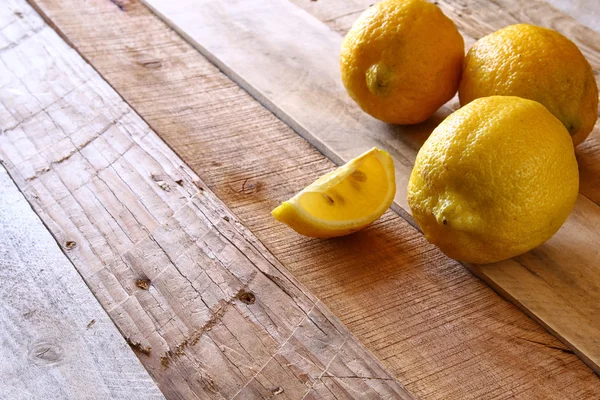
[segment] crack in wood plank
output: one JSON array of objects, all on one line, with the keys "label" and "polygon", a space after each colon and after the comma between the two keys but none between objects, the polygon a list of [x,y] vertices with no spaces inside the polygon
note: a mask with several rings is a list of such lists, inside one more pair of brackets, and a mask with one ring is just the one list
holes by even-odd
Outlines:
[{"label": "crack in wood plank", "polygon": [[[242,387],[239,390],[231,399],[235,399],[254,379],[263,372],[264,368],[273,360],[289,341],[293,337],[295,333],[302,325],[308,317],[308,313],[297,325],[291,332],[290,334],[280,346],[277,350],[258,370],[254,376]],[[312,307],[309,313],[317,306],[317,302]]]}]

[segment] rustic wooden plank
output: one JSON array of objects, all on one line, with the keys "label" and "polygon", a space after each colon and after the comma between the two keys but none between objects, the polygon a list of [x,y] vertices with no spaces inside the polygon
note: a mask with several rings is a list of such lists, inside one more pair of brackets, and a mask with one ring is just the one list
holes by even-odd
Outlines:
[{"label": "rustic wooden plank", "polygon": [[[350,237],[324,241],[299,237],[273,220],[269,213],[272,207],[335,166],[228,79],[137,1],[120,2],[121,8],[107,0],[81,5],[78,0],[40,0],[35,3],[75,47],[183,158],[286,267],[321,298],[416,396],[434,399],[461,398],[467,399],[518,398],[597,399],[600,395],[600,381],[567,348],[470,274],[459,264],[443,256],[413,228],[395,214],[388,212],[374,226]],[[342,395],[345,381],[333,384],[325,374],[309,395],[332,398],[325,388]],[[330,1],[316,4],[335,4]]]},{"label": "rustic wooden plank", "polygon": [[567,0],[547,0],[548,3],[557,9],[572,17],[580,23],[600,33],[600,2],[593,0],[579,0],[575,1]]},{"label": "rustic wooden plank", "polygon": [[0,258],[0,353],[0,399],[58,398],[117,399],[160,399],[164,398],[153,381],[62,251],[10,178],[4,168],[0,166]]},{"label": "rustic wooden plank", "polygon": [[346,388],[352,399],[381,395],[388,398],[412,399],[398,381],[361,345],[322,303],[304,289],[183,163],[124,101],[22,0],[11,0],[9,7],[0,10],[2,20],[13,18],[10,31],[0,31],[8,44],[0,51],[0,64],[3,68],[0,103],[13,119],[1,121],[0,156],[31,203],[65,250],[82,276],[168,398],[204,399],[281,397],[300,398],[324,382]]},{"label": "rustic wooden plank", "polygon": [[[511,2],[512,7],[506,8],[509,3],[499,3],[495,0],[468,0],[457,2],[446,0],[436,1],[447,15],[451,17],[463,31],[463,36],[468,28],[475,28],[473,33],[476,38],[480,37],[482,31],[476,32],[483,27],[489,27],[490,14],[498,12],[505,14],[529,7],[542,8],[543,12],[540,18],[544,18],[544,24],[555,25],[569,25],[573,27],[584,25],[600,33],[599,19],[600,13],[600,4],[594,0],[547,0],[521,1]],[[374,2],[367,0],[333,0],[325,2],[307,2],[303,0],[290,0],[291,2],[304,9],[325,23],[332,29],[342,34],[346,33],[359,15]],[[472,43],[473,37],[467,34],[466,41],[467,49]],[[573,25],[573,19],[580,23]],[[507,21],[502,27],[512,23]],[[482,18],[478,16],[486,15]]]},{"label": "rustic wooden plank", "polygon": [[[441,116],[453,107],[447,106],[428,123],[416,128],[394,127],[380,123],[362,112],[346,94],[339,77],[339,50],[342,37],[303,10],[286,0],[263,3],[251,1],[226,2],[210,0],[188,0],[182,3],[165,0],[143,0],[161,17],[228,75],[296,131],[336,162],[347,161],[374,146],[387,149],[395,160],[398,190],[394,201],[402,216],[410,212],[406,198],[406,187],[411,167],[419,147],[414,130],[424,135]],[[595,229],[600,218],[600,207],[592,202],[596,189],[588,194],[583,184],[582,192],[571,217],[552,240],[526,255],[488,266],[466,265],[473,271],[543,324],[568,345],[589,365],[600,374],[600,318],[600,287],[590,283],[600,274],[599,249],[593,243],[600,243],[600,232]],[[588,40],[600,39],[600,35],[590,30]],[[573,256],[565,259],[564,254],[578,255],[577,262]],[[594,162],[600,165],[600,153]]]}]

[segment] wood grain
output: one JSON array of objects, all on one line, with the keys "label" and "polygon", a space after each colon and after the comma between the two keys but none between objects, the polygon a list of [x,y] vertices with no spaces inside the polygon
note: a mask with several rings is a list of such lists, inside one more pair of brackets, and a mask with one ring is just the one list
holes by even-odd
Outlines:
[{"label": "wood grain", "polygon": [[[447,105],[432,120],[416,128],[394,127],[379,122],[364,113],[354,104],[343,88],[339,74],[339,50],[342,37],[303,10],[286,0],[280,0],[263,3],[251,1],[225,2],[210,0],[189,0],[183,3],[166,0],[143,0],[163,19],[255,98],[331,159],[347,161],[375,146],[388,150],[395,160],[397,188],[394,209],[404,216],[411,213],[407,203],[406,189],[410,171],[420,144],[418,140],[424,137],[440,118],[454,107]],[[587,364],[600,373],[600,321],[600,288],[591,283],[600,275],[599,253],[594,243],[600,243],[600,231],[595,229],[600,218],[600,207],[592,202],[597,190],[588,191],[583,183],[582,192],[572,215],[551,241],[521,257],[487,266],[466,265],[473,271],[543,324],[577,353]],[[588,41],[600,40],[600,35],[589,29]],[[591,162],[600,166],[600,153]],[[597,130],[589,142],[597,141]],[[600,56],[588,48],[596,59]]]},{"label": "wood grain", "polygon": [[547,0],[548,3],[557,9],[572,17],[580,23],[600,33],[600,2],[593,0],[579,0],[575,1],[563,0]]},{"label": "wood grain", "polygon": [[164,399],[160,391],[74,268],[8,175],[4,167],[0,166],[0,253],[0,343],[0,377],[0,398],[11,399],[85,398],[90,399]]},{"label": "wood grain", "polygon": [[[2,119],[0,139],[0,159],[60,244],[167,398],[204,399],[302,398],[316,391],[334,396],[342,390],[348,398],[412,398],[396,379],[362,346],[321,302],[305,290],[124,101],[22,0],[11,0],[9,7],[0,9],[3,21],[12,17],[14,21],[0,32],[9,44],[0,51],[2,85],[0,103],[12,119]],[[118,379],[111,370],[107,385]],[[153,392],[139,393],[144,399]]]},{"label": "wood grain", "polygon": [[[600,395],[600,380],[563,345],[455,262],[444,257],[413,228],[394,213],[389,212],[373,226],[350,237],[324,241],[299,237],[273,220],[269,213],[272,207],[335,166],[228,79],[137,1],[122,2],[122,8],[108,1],[81,4],[78,0],[41,0],[34,3],[67,39],[181,156],[287,268],[331,308],[363,343],[379,357],[417,397],[432,399],[498,399],[502,398],[549,399],[597,399]],[[315,387],[311,395],[323,395],[323,389],[338,387],[325,382]],[[336,3],[317,2],[325,6]]]}]

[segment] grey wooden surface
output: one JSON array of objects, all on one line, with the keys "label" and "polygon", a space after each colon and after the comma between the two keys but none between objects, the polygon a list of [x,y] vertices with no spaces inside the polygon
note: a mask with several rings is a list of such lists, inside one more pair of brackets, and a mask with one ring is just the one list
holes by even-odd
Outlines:
[{"label": "grey wooden surface", "polygon": [[600,33],[600,0],[547,0],[552,6],[568,14],[573,18],[582,24]]},{"label": "grey wooden surface", "polygon": [[100,305],[4,169],[0,165],[0,399],[162,399],[162,395],[153,381]]}]

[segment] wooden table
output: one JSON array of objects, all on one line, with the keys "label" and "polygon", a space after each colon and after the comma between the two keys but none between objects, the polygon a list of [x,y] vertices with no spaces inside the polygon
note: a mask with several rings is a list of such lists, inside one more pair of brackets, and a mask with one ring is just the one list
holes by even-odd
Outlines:
[{"label": "wooden table", "polygon": [[[288,111],[247,86],[254,99],[196,50],[192,36],[186,41],[138,0],[10,0],[0,10],[0,276],[0,398],[181,398],[190,399],[257,398],[596,399],[600,398],[600,379],[575,353],[594,369],[600,344],[593,334],[594,323],[581,327],[585,346],[556,331],[562,342],[454,260],[447,259],[408,222],[401,208],[389,211],[370,228],[335,241],[303,238],[271,219],[270,210],[335,165],[296,133],[306,129]],[[576,40],[596,70],[600,62],[600,9],[594,0],[564,1],[443,0],[438,5],[455,21],[469,44],[482,35],[517,21],[552,26]],[[370,0],[275,1],[329,36],[344,34]],[[593,170],[599,127],[578,155]],[[244,75],[224,68],[223,59],[212,59],[235,80]],[[332,161],[341,162],[345,154],[330,153]],[[537,319],[536,310],[519,304]]]}]

